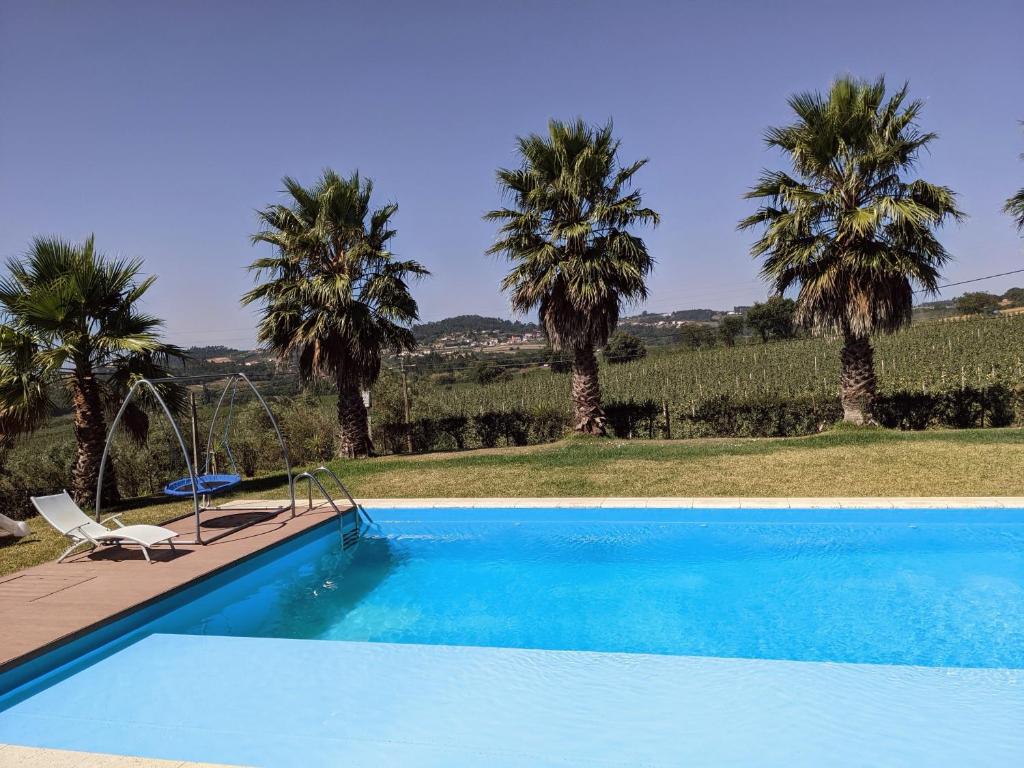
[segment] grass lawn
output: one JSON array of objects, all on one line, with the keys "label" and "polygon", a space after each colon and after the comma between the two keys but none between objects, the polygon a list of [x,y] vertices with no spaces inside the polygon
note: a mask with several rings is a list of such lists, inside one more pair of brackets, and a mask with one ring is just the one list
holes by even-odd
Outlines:
[{"label": "grass lawn", "polygon": [[[875,429],[839,429],[816,436],[782,439],[717,439],[678,441],[623,441],[607,439],[574,439],[542,446],[334,462],[333,466],[357,497],[576,496],[784,496],[803,497],[882,496],[1024,496],[1024,430],[1010,429],[904,432]],[[58,557],[65,542],[40,519],[31,520],[33,534],[16,543],[10,538],[0,539],[0,575]],[[124,522],[160,522],[188,510],[188,504],[144,499],[125,506]],[[284,475],[271,475],[242,483],[243,493],[221,498],[282,498],[288,494]]]}]

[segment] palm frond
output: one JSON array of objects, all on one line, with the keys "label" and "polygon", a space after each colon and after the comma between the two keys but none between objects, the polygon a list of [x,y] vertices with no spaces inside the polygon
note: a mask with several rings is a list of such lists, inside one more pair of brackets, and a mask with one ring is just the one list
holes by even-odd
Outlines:
[{"label": "palm frond", "polygon": [[0,347],[0,411],[3,431],[35,429],[51,408],[50,392],[54,386],[73,385],[76,377],[97,377],[114,383],[124,376],[149,375],[167,370],[156,363],[183,354],[179,348],[163,343],[159,336],[161,320],[137,311],[138,302],[153,284],[155,277],[138,278],[143,265],[140,259],[111,258],[97,252],[93,236],[78,245],[56,238],[35,238],[25,258],[8,261],[8,274],[0,283],[0,311],[6,319],[4,343]]},{"label": "palm frond", "polygon": [[659,215],[643,205],[640,190],[625,191],[647,159],[620,165],[612,123],[593,127],[578,119],[572,122],[550,121],[546,135],[530,134],[516,140],[521,162],[518,168],[498,169],[497,180],[508,205],[486,213],[484,219],[501,223],[498,236],[487,253],[504,255],[513,264],[500,285],[510,294],[513,310],[524,313],[537,309],[549,339],[556,348],[603,344],[614,329],[623,306],[646,297],[646,279],[654,264],[642,239],[630,232],[637,227],[658,225]]},{"label": "palm frond", "polygon": [[54,406],[51,395],[52,387],[57,384],[58,366],[41,362],[41,341],[30,334],[12,325],[2,324],[0,328],[0,444],[9,445],[17,435],[34,431],[52,411]]},{"label": "palm frond", "polygon": [[752,256],[762,259],[762,274],[777,292],[797,288],[797,319],[818,331],[863,334],[896,330],[909,321],[915,286],[928,291],[937,287],[940,268],[951,258],[934,233],[947,222],[963,219],[952,190],[910,177],[920,154],[937,136],[917,128],[922,102],[908,100],[909,86],[905,83],[887,98],[884,78],[868,81],[843,76],[835,81],[826,95],[811,92],[794,95],[788,102],[797,119],[792,124],[767,130],[765,143],[786,153],[793,171],[764,171],[745,197],[761,202],[757,210],[739,222],[740,229],[758,229],[761,234],[751,247]]},{"label": "palm frond", "polygon": [[282,357],[295,356],[303,378],[348,376],[368,385],[378,377],[383,353],[413,349],[414,341],[409,327],[418,317],[418,307],[410,292],[409,281],[430,275],[426,268],[414,260],[398,260],[387,245],[397,234],[391,223],[399,207],[394,202],[372,209],[373,183],[356,172],[346,178],[327,168],[309,188],[288,177],[283,182],[290,202],[269,206],[259,212],[261,230],[252,236],[253,243],[269,243],[274,249],[274,255],[257,259],[249,266],[259,283],[242,297],[243,304],[259,304],[261,309],[257,340]]}]

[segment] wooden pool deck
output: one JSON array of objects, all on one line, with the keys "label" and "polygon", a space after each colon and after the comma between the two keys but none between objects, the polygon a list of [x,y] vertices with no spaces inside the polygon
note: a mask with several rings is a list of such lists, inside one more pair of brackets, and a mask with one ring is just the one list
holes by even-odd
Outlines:
[{"label": "wooden pool deck", "polygon": [[[307,510],[301,501],[294,519],[289,510],[273,514],[258,507],[278,507],[282,502],[258,502],[246,501],[204,515],[204,531],[213,534],[247,521],[253,523],[207,545],[177,544],[174,551],[162,545],[151,550],[152,564],[146,561],[140,548],[131,545],[84,550],[61,563],[51,562],[0,577],[0,672],[9,668],[233,564],[302,533],[336,514],[325,504]],[[167,527],[182,533],[186,541],[194,536],[194,518],[188,517],[169,523]]]}]

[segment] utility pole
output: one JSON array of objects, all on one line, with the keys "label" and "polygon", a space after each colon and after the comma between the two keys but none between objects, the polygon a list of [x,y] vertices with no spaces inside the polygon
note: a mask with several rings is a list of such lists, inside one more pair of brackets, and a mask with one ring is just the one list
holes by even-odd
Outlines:
[{"label": "utility pole", "polygon": [[407,375],[405,368],[405,358],[403,354],[400,358],[402,380],[404,421],[407,452],[412,453],[413,449],[410,420],[410,412]]},{"label": "utility pole", "polygon": [[361,390],[361,395],[364,406],[367,411],[367,429],[371,444],[373,440],[372,419],[372,394],[370,389]]},{"label": "utility pole", "polygon": [[190,390],[189,396],[191,416],[192,438],[192,456],[193,472],[197,477],[200,473],[198,466],[198,446],[197,442],[198,424],[198,418],[195,392]]}]

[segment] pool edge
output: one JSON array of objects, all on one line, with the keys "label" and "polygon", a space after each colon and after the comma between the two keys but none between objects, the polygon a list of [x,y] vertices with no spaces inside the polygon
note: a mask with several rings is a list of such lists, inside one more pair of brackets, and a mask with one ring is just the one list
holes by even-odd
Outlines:
[{"label": "pool edge", "polygon": [[795,508],[807,509],[822,508],[876,509],[897,508],[951,509],[998,508],[1024,509],[1024,497],[1017,496],[921,497],[890,497],[432,497],[358,498],[357,502],[368,508],[430,507],[435,508],[460,507],[497,507],[518,508],[541,507],[631,507],[635,508],[660,507],[688,509],[743,508],[750,509]]},{"label": "pool edge", "polygon": [[242,766],[232,766],[209,763],[201,763],[105,753],[86,752],[0,743],[0,761],[5,761],[9,758],[18,761],[14,763],[21,768],[93,768],[101,764],[106,768],[245,768]]}]

